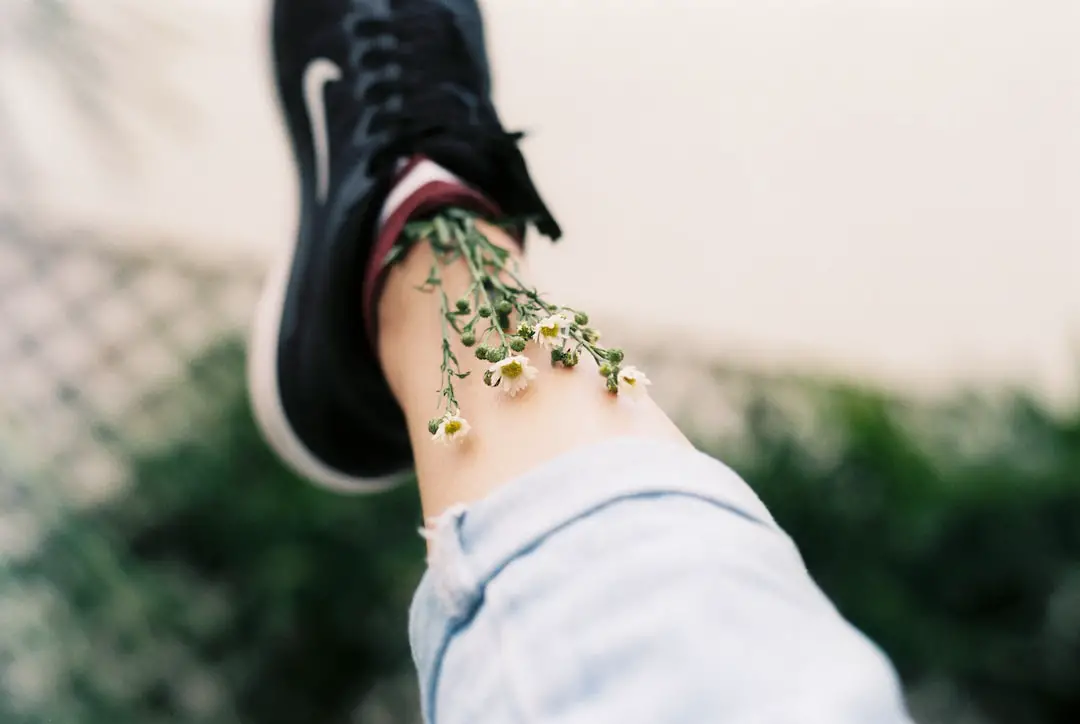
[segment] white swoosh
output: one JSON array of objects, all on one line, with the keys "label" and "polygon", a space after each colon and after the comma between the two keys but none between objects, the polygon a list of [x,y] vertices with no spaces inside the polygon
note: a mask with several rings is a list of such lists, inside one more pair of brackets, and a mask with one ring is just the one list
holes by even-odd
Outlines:
[{"label": "white swoosh", "polygon": [[325,202],[329,185],[329,142],[325,102],[323,91],[326,83],[338,80],[342,77],[341,69],[333,62],[325,58],[318,58],[311,61],[305,69],[303,77],[303,93],[312,131],[316,169],[316,195],[319,203]]}]

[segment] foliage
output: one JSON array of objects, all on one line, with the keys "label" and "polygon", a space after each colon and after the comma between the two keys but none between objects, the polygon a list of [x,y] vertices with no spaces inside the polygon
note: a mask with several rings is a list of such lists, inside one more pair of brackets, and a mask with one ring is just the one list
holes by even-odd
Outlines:
[{"label": "foliage", "polygon": [[[57,640],[48,657],[58,670],[48,697],[18,708],[18,695],[1,696],[0,720],[6,723],[149,724],[155,722],[344,722],[377,681],[408,668],[409,656],[405,634],[408,603],[423,564],[423,544],[416,532],[420,517],[414,491],[408,488],[376,498],[345,498],[318,491],[282,468],[260,439],[238,385],[222,385],[233,392],[213,399],[218,418],[163,449],[135,458],[130,489],[109,504],[85,513],[72,513],[28,562],[13,572],[24,590],[55,591],[51,597]],[[238,347],[228,344],[197,363],[196,377],[207,378],[226,369],[233,379],[243,371]]]},{"label": "foliage", "polygon": [[[405,613],[424,561],[415,493],[408,487],[383,497],[351,499],[318,492],[281,468],[255,432],[239,380],[242,368],[238,346],[222,345],[194,364],[192,380],[213,380],[209,414],[172,432],[167,446],[134,454],[129,489],[106,504],[62,517],[35,553],[0,578],[2,597],[30,618],[18,647],[0,666],[0,720],[14,724],[154,724],[158,722],[329,723],[373,719],[354,713],[377,682],[409,670]],[[802,549],[808,566],[842,611],[892,655],[927,721],[959,722],[958,701],[982,721],[1006,724],[1053,724],[1080,721],[1080,412],[1058,417],[1023,395],[960,398],[946,405],[908,404],[869,390],[817,382],[795,387],[764,381],[749,384],[742,433],[734,438],[699,437],[702,446],[721,456],[753,484]],[[37,677],[12,674],[37,661]],[[193,386],[163,402],[180,406]],[[394,721],[412,721],[415,714],[404,711]]]},{"label": "foliage", "polygon": [[956,721],[963,712],[977,720],[1016,724],[1080,722],[1080,409],[1059,417],[1026,395],[962,396],[944,405],[918,405],[845,385],[824,386],[819,382],[803,389],[795,405],[776,401],[772,385],[757,385],[746,408],[743,444],[727,447],[725,457],[756,489],[780,523],[799,544],[809,569],[841,611],[889,653],[911,690],[913,707],[924,712],[923,721]]}]

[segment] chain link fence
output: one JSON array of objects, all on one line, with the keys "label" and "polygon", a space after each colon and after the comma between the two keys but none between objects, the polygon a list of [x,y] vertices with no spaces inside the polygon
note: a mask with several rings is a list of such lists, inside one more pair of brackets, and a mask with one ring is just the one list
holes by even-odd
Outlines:
[{"label": "chain link fence", "polygon": [[[242,384],[236,355],[211,357],[210,364],[191,365],[222,339],[235,338],[243,329],[257,293],[257,272],[199,266],[177,254],[113,250],[90,234],[43,235],[9,218],[0,223],[0,453],[0,573],[0,637],[6,642],[0,662],[0,711],[9,706],[3,721],[35,721],[56,713],[62,721],[88,721],[78,706],[78,673],[109,672],[118,702],[141,691],[138,679],[172,680],[193,714],[213,712],[224,698],[193,655],[177,646],[157,646],[140,606],[135,576],[103,529],[87,524],[85,514],[124,497],[132,484],[133,464],[153,450],[196,435],[221,414],[220,400],[237,395]],[[43,549],[59,545],[55,559],[78,571],[104,604],[85,616],[67,578],[33,575]],[[93,620],[104,611],[112,622]]]},{"label": "chain link fence", "polygon": [[[187,365],[217,341],[242,334],[258,293],[258,270],[201,266],[176,253],[127,251],[109,248],[90,234],[42,237],[9,220],[0,224],[0,317],[5,321],[0,336],[0,395],[6,432],[3,451],[5,487],[26,492],[29,488],[58,490],[66,504],[90,504],[119,493],[124,485],[126,460],[140,450],[198,426],[199,411],[210,412],[222,385],[237,385],[236,371],[190,370]],[[182,387],[191,395],[190,406],[165,405],[169,391]]]},{"label": "chain link fence", "polygon": [[[356,500],[330,495],[303,484],[278,463],[254,429],[245,395],[242,341],[259,292],[260,267],[204,264],[168,247],[126,251],[88,234],[50,235],[8,217],[0,221],[0,717],[4,724],[342,723],[409,724],[420,720],[405,633],[408,602],[424,561],[414,490]],[[649,354],[631,344],[656,382],[657,397],[708,450],[721,455],[744,473],[800,545],[812,572],[839,607],[895,658],[922,723],[1053,724],[1076,721],[1078,600],[1080,414],[1054,415],[1025,395],[963,396],[945,404],[915,403],[853,385],[771,376],[765,380],[678,353]],[[635,342],[600,320],[611,337]]]}]

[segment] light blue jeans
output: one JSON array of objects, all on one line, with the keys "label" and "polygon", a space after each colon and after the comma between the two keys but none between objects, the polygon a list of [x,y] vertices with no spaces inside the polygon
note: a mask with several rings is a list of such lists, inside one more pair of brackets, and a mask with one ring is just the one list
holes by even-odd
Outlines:
[{"label": "light blue jeans", "polygon": [[896,675],[883,653],[839,615],[808,575],[797,549],[750,488],[729,468],[703,454],[671,444],[641,439],[620,439],[572,452],[506,485],[484,501],[453,508],[428,526],[433,551],[411,608],[410,636],[428,724],[647,724],[909,724]]}]

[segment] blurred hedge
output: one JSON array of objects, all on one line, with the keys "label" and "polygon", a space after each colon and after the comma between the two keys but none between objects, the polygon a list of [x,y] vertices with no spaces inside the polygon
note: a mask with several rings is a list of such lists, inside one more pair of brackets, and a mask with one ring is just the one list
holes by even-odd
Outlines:
[{"label": "blurred hedge", "polygon": [[[65,515],[31,557],[6,570],[0,589],[11,605],[34,606],[40,615],[9,650],[0,692],[0,721],[12,724],[153,724],[157,722],[251,722],[259,724],[415,721],[416,711],[408,692],[407,605],[424,563],[415,494],[409,489],[372,499],[342,498],[314,490],[283,470],[256,434],[238,379],[242,370],[239,347],[225,344],[194,364],[193,378],[225,378],[206,415],[163,449],[142,452],[133,460],[131,488],[104,506]],[[922,721],[1062,724],[1080,722],[1080,410],[1058,417],[1021,394],[961,397],[947,404],[908,404],[869,390],[817,383],[784,386],[753,380],[743,385],[742,434],[716,439],[698,431],[699,445],[723,457],[752,483],[801,547],[810,570],[843,612],[891,654],[909,687]],[[37,661],[39,678],[13,675]]]},{"label": "blurred hedge", "polygon": [[722,449],[724,458],[751,483],[798,545],[812,574],[845,615],[889,653],[909,688],[913,707],[923,721],[1040,724],[1080,722],[1080,405],[1066,415],[1055,415],[1022,392],[987,396],[961,395],[945,404],[912,404],[863,388],[806,384],[796,405],[774,402],[768,383],[757,385],[745,406],[746,429],[742,444]]}]

